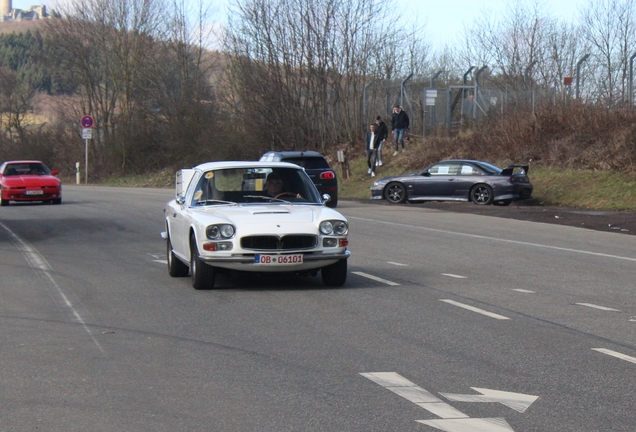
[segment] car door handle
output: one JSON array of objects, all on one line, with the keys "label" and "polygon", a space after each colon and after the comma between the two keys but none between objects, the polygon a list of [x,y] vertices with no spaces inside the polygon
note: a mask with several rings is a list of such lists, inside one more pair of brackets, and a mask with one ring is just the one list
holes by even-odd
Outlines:
[{"label": "car door handle", "polygon": [[173,214],[173,217],[177,218],[175,217],[177,217],[177,213],[175,211]]}]

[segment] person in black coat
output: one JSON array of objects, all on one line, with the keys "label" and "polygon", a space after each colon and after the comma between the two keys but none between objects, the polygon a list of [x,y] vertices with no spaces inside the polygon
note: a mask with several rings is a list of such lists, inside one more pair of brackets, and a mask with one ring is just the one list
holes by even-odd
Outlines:
[{"label": "person in black coat", "polygon": [[383,121],[381,116],[377,116],[375,121],[376,127],[376,132],[378,136],[377,141],[378,145],[377,146],[377,166],[382,166],[382,148],[384,143],[388,137],[388,128],[385,122]]},{"label": "person in black coat", "polygon": [[376,131],[376,124],[372,123],[369,127],[369,131],[367,132],[365,141],[367,161],[368,167],[368,172],[373,178],[375,175],[375,168],[377,161],[377,141],[378,135]]},{"label": "person in black coat", "polygon": [[405,151],[404,134],[406,130],[409,126],[409,118],[406,112],[402,108],[399,104],[395,104],[394,109],[392,115],[392,130],[395,148],[394,156],[398,154],[399,142],[401,142],[402,149],[403,153]]}]

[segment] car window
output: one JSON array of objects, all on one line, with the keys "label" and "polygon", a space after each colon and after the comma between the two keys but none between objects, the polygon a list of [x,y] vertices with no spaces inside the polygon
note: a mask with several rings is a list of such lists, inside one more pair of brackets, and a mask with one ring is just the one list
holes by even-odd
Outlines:
[{"label": "car window", "polygon": [[431,167],[428,171],[431,175],[435,176],[440,175],[458,175],[459,169],[459,164],[455,163],[441,163]]},{"label": "car window", "polygon": [[477,165],[484,170],[485,173],[489,175],[498,175],[500,174],[502,170],[498,167],[488,163],[484,162],[476,162]]},{"label": "car window", "polygon": [[22,163],[20,164],[10,164],[5,167],[4,174],[5,176],[28,175],[41,175],[50,174],[50,172],[46,166],[40,163]]},{"label": "car window", "polygon": [[460,170],[460,175],[470,176],[473,175],[481,175],[481,173],[478,169],[471,165],[467,164],[462,164]]},{"label": "car window", "polygon": [[213,170],[203,173],[197,184],[192,199],[191,205],[195,206],[202,205],[211,205],[218,204],[220,200],[239,203],[264,203],[267,196],[265,189],[267,177],[274,172],[283,182],[283,191],[288,193],[281,199],[301,203],[321,203],[319,195],[312,182],[303,171],[298,168],[257,168],[242,168]]},{"label": "car window", "polygon": [[324,158],[316,157],[291,157],[287,158],[283,158],[282,161],[292,163],[300,166],[307,169],[330,169],[328,162]]}]

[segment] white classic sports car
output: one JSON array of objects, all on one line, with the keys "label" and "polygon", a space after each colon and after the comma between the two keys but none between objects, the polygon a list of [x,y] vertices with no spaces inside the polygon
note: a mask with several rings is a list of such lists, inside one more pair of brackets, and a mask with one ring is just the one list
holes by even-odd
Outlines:
[{"label": "white classic sports car", "polygon": [[339,212],[324,205],[330,199],[328,195],[321,196],[311,180],[302,168],[293,164],[281,162],[211,162],[177,172],[175,199],[168,202],[165,210],[166,231],[161,234],[167,241],[168,273],[174,277],[184,277],[190,274],[194,289],[210,289],[214,287],[216,273],[235,271],[260,272],[285,272],[316,276],[319,270],[326,286],[342,286],[347,278],[348,240],[349,223]]}]

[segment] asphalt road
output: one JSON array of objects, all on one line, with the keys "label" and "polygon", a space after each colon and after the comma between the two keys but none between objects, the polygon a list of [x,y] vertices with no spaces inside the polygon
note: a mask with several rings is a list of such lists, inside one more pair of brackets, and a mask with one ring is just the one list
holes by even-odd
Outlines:
[{"label": "asphalt road", "polygon": [[338,208],[351,223],[349,277],[345,288],[325,288],[317,278],[220,278],[220,290],[194,291],[188,278],[169,278],[166,267],[162,209],[172,190],[65,186],[63,205],[14,205],[0,209],[0,390],[0,430],[5,431],[483,431],[635,431],[634,394],[636,378],[636,237],[577,228],[432,209],[422,206],[386,206],[342,200]]}]

